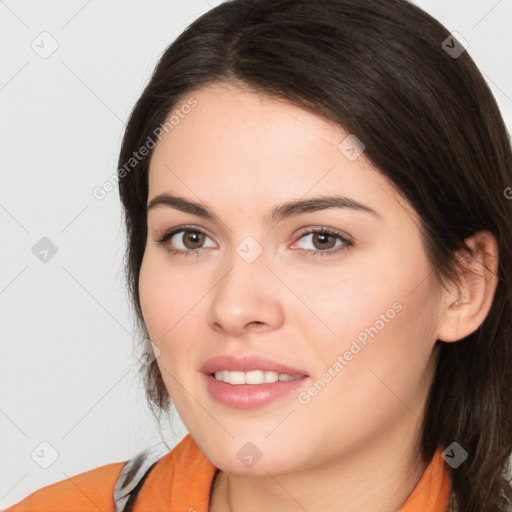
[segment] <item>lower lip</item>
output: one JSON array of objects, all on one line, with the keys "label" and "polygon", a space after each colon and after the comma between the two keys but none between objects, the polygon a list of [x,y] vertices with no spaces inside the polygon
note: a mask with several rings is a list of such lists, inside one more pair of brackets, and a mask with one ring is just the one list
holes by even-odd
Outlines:
[{"label": "lower lip", "polygon": [[234,385],[217,380],[211,375],[207,375],[203,374],[209,392],[213,398],[231,407],[242,409],[251,409],[263,406],[281,397],[288,395],[304,385],[308,378],[307,376],[288,381],[278,381],[274,383],[257,384],[253,385],[249,384]]}]

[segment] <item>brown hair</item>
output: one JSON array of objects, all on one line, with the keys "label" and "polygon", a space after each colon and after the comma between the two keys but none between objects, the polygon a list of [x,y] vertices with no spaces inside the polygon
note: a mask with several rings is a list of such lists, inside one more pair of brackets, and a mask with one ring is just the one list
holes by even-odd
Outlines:
[{"label": "brown hair", "polygon": [[[365,155],[411,204],[421,220],[422,241],[438,282],[457,279],[455,251],[470,251],[463,240],[482,228],[491,231],[498,240],[499,258],[498,283],[491,309],[481,327],[463,340],[453,343],[436,342],[437,366],[422,427],[421,452],[424,461],[430,461],[438,445],[446,447],[456,440],[470,456],[452,472],[453,491],[450,509],[465,512],[504,512],[512,509],[512,491],[509,462],[512,447],[512,203],[503,192],[512,185],[512,161],[510,141],[495,99],[467,51],[456,57],[441,45],[450,35],[448,30],[424,11],[404,0],[229,0],[196,19],[167,49],[130,115],[119,158],[119,190],[124,209],[127,233],[126,271],[139,326],[147,337],[139,299],[138,280],[147,237],[146,214],[150,152],[126,172],[126,163],[166,121],[172,108],[196,89],[215,83],[232,83],[277,98],[282,98],[335,122],[365,142]],[[155,360],[150,365],[142,365],[148,402],[156,414],[168,410],[171,403]]]}]

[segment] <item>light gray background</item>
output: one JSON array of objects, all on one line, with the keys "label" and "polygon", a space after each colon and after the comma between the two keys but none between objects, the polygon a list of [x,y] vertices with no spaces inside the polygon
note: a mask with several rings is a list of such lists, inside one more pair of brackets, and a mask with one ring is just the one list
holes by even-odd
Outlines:
[{"label": "light gray background", "polygon": [[[162,52],[188,24],[221,0],[123,1],[76,0],[70,1],[0,1],[0,122],[1,156],[0,219],[2,228],[0,286],[1,394],[0,417],[0,508],[13,504],[36,489],[104,464],[124,461],[142,449],[160,441],[158,430],[145,404],[143,392],[135,370],[133,319],[130,314],[121,263],[125,243],[117,189],[99,201],[91,193],[115,172],[124,123]],[[507,126],[512,129],[512,0],[425,0],[416,2],[451,30],[460,33],[469,44],[468,50],[486,78],[502,110]],[[31,251],[43,236],[51,240],[58,252],[43,263]],[[178,417],[173,430],[163,430],[167,443],[173,447],[187,432]],[[51,462],[54,449],[59,456],[46,470],[40,466]],[[59,47],[48,57],[53,44]]]}]

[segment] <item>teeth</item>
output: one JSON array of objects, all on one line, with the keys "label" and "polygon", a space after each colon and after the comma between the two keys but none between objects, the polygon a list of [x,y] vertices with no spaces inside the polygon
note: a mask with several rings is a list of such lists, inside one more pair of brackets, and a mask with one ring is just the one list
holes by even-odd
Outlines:
[{"label": "teeth", "polygon": [[247,372],[237,371],[220,370],[215,372],[215,379],[234,385],[247,384],[254,384],[273,383],[278,381],[286,381],[295,380],[303,376],[297,376],[293,377],[287,374],[278,374],[278,372],[257,370]]}]

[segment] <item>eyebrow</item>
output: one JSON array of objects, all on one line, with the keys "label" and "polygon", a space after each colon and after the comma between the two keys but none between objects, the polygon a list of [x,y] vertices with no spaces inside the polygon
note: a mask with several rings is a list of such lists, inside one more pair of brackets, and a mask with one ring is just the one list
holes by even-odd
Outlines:
[{"label": "eyebrow", "polygon": [[[275,207],[266,218],[270,222],[278,222],[286,218],[305,213],[334,208],[345,208],[353,210],[366,212],[371,214],[382,220],[381,215],[373,209],[353,199],[343,196],[335,196],[329,195],[289,201]],[[209,208],[205,204],[194,202],[178,196],[166,193],[162,193],[153,198],[148,204],[147,209],[148,212],[154,208],[164,206],[169,207],[207,219],[218,220],[218,216]]]}]

